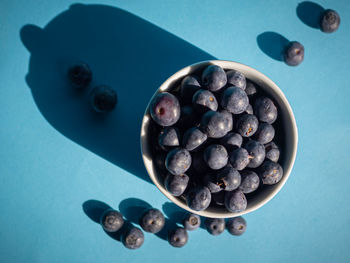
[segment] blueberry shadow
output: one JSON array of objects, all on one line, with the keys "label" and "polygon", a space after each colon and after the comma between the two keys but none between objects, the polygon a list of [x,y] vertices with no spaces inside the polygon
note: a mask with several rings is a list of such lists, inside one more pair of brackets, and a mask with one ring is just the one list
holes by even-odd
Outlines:
[{"label": "blueberry shadow", "polygon": [[278,33],[272,32],[265,32],[257,36],[257,43],[260,49],[267,55],[273,59],[280,61],[283,61],[283,54],[285,49],[289,42],[290,41]]},{"label": "blueberry shadow", "polygon": [[[152,95],[166,79],[180,69],[190,64],[205,60],[215,59],[214,57],[187,42],[164,30],[128,12],[112,6],[100,5],[73,4],[69,9],[59,14],[54,18],[43,28],[33,25],[26,25],[21,28],[20,34],[21,40],[30,53],[29,69],[26,79],[38,108],[47,121],[59,132],[76,143],[116,165],[146,181],[151,182],[144,167],[140,150],[140,129],[144,111]],[[116,109],[111,113],[104,115],[94,113],[89,104],[89,94],[93,86],[105,84],[110,86],[117,91],[119,101]],[[93,80],[89,88],[81,92],[74,91],[70,86],[67,79],[67,70],[69,66],[79,61],[87,62],[93,72]]]},{"label": "blueberry shadow", "polygon": [[120,211],[126,219],[133,223],[138,224],[139,224],[139,220],[140,218],[146,210],[152,208],[152,206],[148,203],[140,199],[134,198],[127,198],[129,199],[124,199],[119,205],[119,209]]},{"label": "blueberry shadow", "polygon": [[187,213],[187,212],[183,209],[171,202],[167,202],[163,204],[162,208],[166,216],[172,221],[177,224],[182,224],[183,220],[185,217]]},{"label": "blueberry shadow", "polygon": [[321,28],[319,23],[321,18],[321,16],[325,9],[323,7],[316,3],[309,1],[305,1],[298,4],[296,11],[298,18],[305,24],[313,28],[317,29]]}]

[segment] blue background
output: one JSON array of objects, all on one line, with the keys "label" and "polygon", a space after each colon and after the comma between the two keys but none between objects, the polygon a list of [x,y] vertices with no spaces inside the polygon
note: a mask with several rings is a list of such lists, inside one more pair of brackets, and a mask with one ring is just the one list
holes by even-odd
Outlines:
[{"label": "blue background", "polygon": [[[80,52],[73,35],[62,40],[62,46],[70,42],[72,46],[70,52],[52,50],[60,47],[62,36],[51,42],[55,35],[55,30],[43,37],[37,27],[23,27],[30,24],[43,28],[60,13],[68,10],[74,0],[50,1],[3,0],[0,4],[0,77],[1,81],[0,98],[0,161],[0,262],[7,262],[222,262],[348,262],[348,245],[350,241],[350,190],[350,150],[349,77],[350,6],[347,1],[317,1],[322,7],[336,9],[341,17],[341,26],[335,34],[326,34],[303,23],[295,13],[299,1],[208,1],[204,0],[148,1],[85,1],[84,4],[106,4],[108,10],[122,9],[130,12],[122,22],[131,26],[117,29],[124,34],[118,39],[95,39],[83,40],[96,45],[96,53],[90,53],[92,45]],[[89,200],[99,200],[117,209],[125,209],[120,204],[132,203],[133,198],[143,200],[155,207],[167,211],[171,204],[148,180],[139,154],[137,138],[140,118],[150,96],[169,75],[186,65],[213,57],[240,62],[256,68],[274,80],[286,95],[294,111],[299,131],[299,141],[297,158],[290,178],[281,192],[270,202],[259,210],[245,216],[248,223],[247,233],[240,237],[234,237],[225,232],[215,238],[202,229],[190,233],[189,243],[183,249],[176,249],[157,236],[145,233],[145,243],[139,250],[129,251],[121,243],[109,237],[83,212],[83,203]],[[50,71],[61,67],[51,64],[51,58],[63,60],[62,65],[69,62],[69,54],[79,54],[73,59],[88,61],[95,73],[94,81],[114,84],[119,93],[120,104],[114,113],[102,121],[88,110],[87,95],[64,94],[60,98],[55,87],[64,86],[60,75]],[[276,32],[291,40],[299,40],[305,47],[305,60],[299,67],[290,67],[262,52],[270,47],[259,47],[256,37],[267,31]],[[116,42],[127,43],[119,53],[108,53]],[[100,21],[92,15],[89,21],[99,25]],[[135,88],[136,82],[140,88],[130,96],[131,87]],[[78,125],[73,124],[83,116],[87,117]],[[107,133],[112,129],[121,133]],[[69,29],[69,23],[60,29]],[[100,34],[114,29],[110,27]],[[141,66],[134,66],[137,60]],[[138,105],[130,107],[135,101]]]}]

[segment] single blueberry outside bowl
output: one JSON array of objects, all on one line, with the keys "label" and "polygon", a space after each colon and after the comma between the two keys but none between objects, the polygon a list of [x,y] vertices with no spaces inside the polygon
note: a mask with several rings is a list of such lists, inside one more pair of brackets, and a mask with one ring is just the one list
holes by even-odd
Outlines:
[{"label": "single blueberry outside bowl", "polygon": [[279,111],[278,119],[279,131],[279,142],[281,146],[281,157],[279,161],[284,171],[283,177],[279,183],[266,186],[256,193],[251,194],[247,197],[248,203],[247,209],[239,213],[233,213],[226,210],[225,207],[210,207],[203,211],[195,211],[190,209],[183,198],[172,196],[165,188],[163,183],[164,179],[157,170],[153,161],[152,150],[149,135],[149,126],[151,119],[149,112],[149,103],[146,109],[142,122],[141,133],[141,148],[143,160],[147,171],[151,179],[160,191],[170,200],[180,207],[188,211],[205,217],[218,218],[226,218],[235,217],[249,213],[261,207],[272,199],[283,187],[290,175],[296,156],[297,151],[298,135],[296,123],[292,109],[284,94],[275,83],[262,73],[246,65],[231,61],[217,60],[210,60],[197,63],[186,67],[177,72],[166,80],[158,89],[150,100],[159,92],[170,91],[178,87],[182,79],[187,75],[202,71],[209,65],[214,64],[220,66],[225,70],[237,70],[244,74],[246,78],[257,84],[269,97],[273,99]]}]

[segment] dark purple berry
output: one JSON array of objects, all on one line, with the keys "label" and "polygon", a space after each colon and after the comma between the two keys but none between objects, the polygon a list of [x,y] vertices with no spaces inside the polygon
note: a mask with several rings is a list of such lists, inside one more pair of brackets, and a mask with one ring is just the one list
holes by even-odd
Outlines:
[{"label": "dark purple berry", "polygon": [[244,194],[241,190],[233,190],[235,191],[227,192],[226,191],[225,198],[225,206],[227,210],[234,213],[238,213],[243,211],[246,209],[247,205],[247,200]]},{"label": "dark purple berry", "polygon": [[246,79],[244,75],[240,72],[238,71],[232,70],[227,72],[227,83],[232,84],[232,85],[240,88],[244,90],[246,89]]},{"label": "dark purple berry", "polygon": [[190,168],[192,160],[190,153],[185,149],[177,148],[175,148],[168,153],[165,161],[165,165],[168,171],[173,174],[175,175],[179,175],[183,174]]},{"label": "dark purple berry", "polygon": [[260,169],[260,174],[259,174],[262,180],[263,184],[272,185],[278,183],[282,178],[283,174],[283,170],[281,166],[277,163],[273,162],[269,160],[266,160],[262,165]]},{"label": "dark purple berry", "polygon": [[240,190],[245,194],[253,192],[258,188],[260,180],[258,176],[255,172],[247,170],[245,170],[241,172],[241,184],[239,187]]},{"label": "dark purple berry", "polygon": [[241,116],[240,116],[236,123],[236,127],[237,131],[241,136],[245,137],[249,137],[253,135],[257,130],[259,125],[259,122],[256,116],[251,114],[245,114]]},{"label": "dark purple berry", "polygon": [[260,123],[258,129],[254,135],[254,138],[259,142],[263,144],[266,144],[272,141],[275,135],[275,131],[274,127],[270,124],[266,123]]},{"label": "dark purple berry", "polygon": [[206,209],[210,205],[211,199],[211,194],[208,188],[206,187],[201,186],[197,186],[190,189],[189,190],[186,197],[186,202],[190,209],[197,211],[201,211]]},{"label": "dark purple berry", "polygon": [[184,228],[178,227],[177,229],[171,230],[169,231],[168,236],[168,241],[171,246],[176,247],[182,247],[186,244],[188,240],[188,236],[187,232]]},{"label": "dark purple berry", "polygon": [[304,46],[298,42],[297,41],[293,41],[289,43],[285,50],[284,56],[284,60],[286,63],[287,64],[291,66],[296,66],[300,64],[304,59]]},{"label": "dark purple berry", "polygon": [[187,76],[182,80],[181,84],[180,93],[182,101],[182,103],[187,104],[193,103],[192,102],[192,98],[193,96],[201,87],[200,83],[199,83],[197,78],[193,76]]},{"label": "dark purple berry", "polygon": [[280,152],[279,148],[278,147],[274,142],[271,142],[265,145],[266,159],[268,159],[274,162],[277,162],[279,160]]},{"label": "dark purple berry", "polygon": [[186,230],[192,231],[196,229],[200,226],[201,222],[200,216],[197,215],[192,213],[187,213],[186,216],[183,221],[183,225]]},{"label": "dark purple berry", "polygon": [[247,95],[243,89],[236,87],[228,87],[223,93],[221,99],[221,106],[225,109],[234,114],[239,114],[244,112],[248,106],[249,102],[248,96]]},{"label": "dark purple berry", "polygon": [[124,221],[122,214],[112,209],[109,209],[105,211],[101,217],[101,218],[100,222],[103,228],[106,232],[115,232],[122,228]]},{"label": "dark purple berry", "polygon": [[199,89],[193,96],[192,101],[193,107],[197,112],[201,113],[205,112],[209,110],[216,111],[218,107],[218,103],[213,93],[207,90]]},{"label": "dark purple berry", "polygon": [[198,129],[200,128],[194,127],[185,132],[183,138],[182,143],[183,147],[189,151],[195,150],[197,148],[204,143],[207,139],[207,135],[202,132],[202,131]]},{"label": "dark purple berry", "polygon": [[216,65],[210,65],[203,71],[202,78],[202,83],[204,87],[211,91],[217,91],[224,87],[227,83],[227,79],[225,71],[220,67]]},{"label": "dark purple berry", "polygon": [[183,194],[187,187],[188,186],[189,178],[186,174],[177,175],[173,175],[169,173],[166,177],[164,183],[166,189],[174,196],[179,196]]},{"label": "dark purple berry", "polygon": [[132,227],[126,231],[123,235],[122,238],[122,242],[125,247],[131,249],[136,249],[140,247],[141,247],[144,242],[144,235],[142,231],[138,228],[136,227]]},{"label": "dark purple berry", "polygon": [[212,235],[216,235],[214,236],[221,234],[225,229],[225,220],[221,218],[206,218],[205,223],[206,228],[208,232]]},{"label": "dark purple berry", "polygon": [[322,31],[326,33],[330,33],[335,32],[338,28],[340,24],[340,18],[339,14],[336,11],[328,9],[326,10],[325,10],[321,18],[320,23],[320,27]]},{"label": "dark purple berry", "polygon": [[246,220],[242,217],[234,217],[236,218],[231,218],[227,221],[226,225],[227,229],[230,234],[238,236],[243,234],[246,230],[247,224],[246,225]]},{"label": "dark purple berry", "polygon": [[257,117],[260,121],[265,122],[271,124],[277,119],[277,109],[275,105],[272,100],[266,97],[260,97],[256,100],[255,105],[255,113]]},{"label": "dark purple berry", "polygon": [[180,116],[180,104],[177,98],[173,95],[167,92],[163,92],[161,93],[157,93],[153,98],[150,104],[150,113],[152,118],[155,122],[161,126],[170,126],[174,124],[179,120]]},{"label": "dark purple berry", "polygon": [[265,158],[265,147],[260,143],[256,141],[252,140],[251,140],[247,142],[244,147],[247,151],[249,155],[250,162],[248,163],[247,167],[252,168],[256,168],[262,164]]},{"label": "dark purple berry", "polygon": [[165,220],[164,216],[160,210],[152,208],[145,212],[140,219],[139,223],[143,230],[150,233],[157,233],[162,230],[165,224]]},{"label": "dark purple berry", "polygon": [[204,160],[211,169],[216,170],[220,169],[226,166],[228,161],[228,154],[224,146],[216,144],[212,144],[205,149],[204,154]]},{"label": "dark purple berry", "polygon": [[87,64],[83,63],[79,63],[72,66],[68,69],[68,77],[72,86],[79,89],[87,87],[90,83],[92,79],[92,72]]},{"label": "dark purple berry", "polygon": [[115,107],[118,101],[117,94],[113,89],[107,86],[102,86],[102,85],[94,88],[91,93],[91,102],[93,109],[97,112],[104,113],[112,111]]}]

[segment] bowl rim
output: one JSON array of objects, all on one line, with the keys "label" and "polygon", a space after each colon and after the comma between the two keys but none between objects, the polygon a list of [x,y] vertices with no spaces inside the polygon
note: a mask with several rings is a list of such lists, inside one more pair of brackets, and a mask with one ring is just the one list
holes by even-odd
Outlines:
[{"label": "bowl rim", "polygon": [[[281,89],[269,78],[258,70],[244,64],[227,60],[207,60],[192,64],[181,69],[172,75],[165,81],[162,83],[152,96],[145,110],[142,121],[140,139],[141,152],[144,164],[148,174],[152,181],[161,192],[171,201],[180,207],[190,212],[201,216],[215,218],[228,218],[235,217],[250,213],[258,209],[270,201],[282,188],[284,186],[290,175],[295,162],[297,152],[298,140],[298,133],[296,121],[291,107],[287,99]],[[148,111],[151,100],[159,91],[165,91],[170,84],[189,74],[193,68],[198,68],[207,65],[211,65],[211,64],[220,66],[226,70],[238,68],[243,68],[248,71],[258,79],[263,80],[277,95],[284,105],[291,120],[292,134],[292,146],[290,162],[288,164],[281,181],[276,186],[276,187],[259,202],[243,211],[238,213],[234,213],[227,211],[227,213],[217,213],[205,210],[199,211],[192,210],[185,204],[181,202],[174,196],[169,193],[158,181],[156,177],[156,173],[153,173],[149,167],[153,163],[149,163],[144,153],[144,146],[147,142],[146,138],[143,136],[146,123],[148,122]],[[229,64],[230,68],[226,68]]]}]

